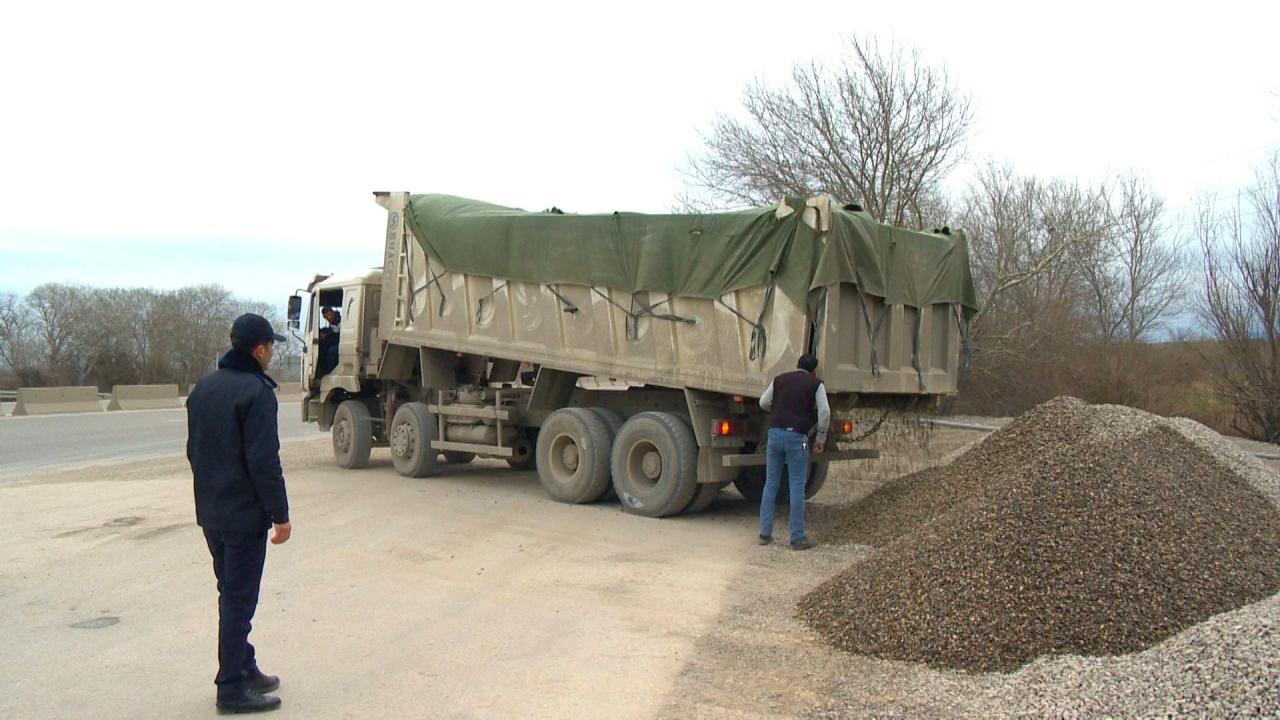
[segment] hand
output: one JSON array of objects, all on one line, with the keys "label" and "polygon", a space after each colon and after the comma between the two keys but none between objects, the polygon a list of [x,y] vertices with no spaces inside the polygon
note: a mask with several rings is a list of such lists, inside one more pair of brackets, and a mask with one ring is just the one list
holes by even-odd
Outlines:
[{"label": "hand", "polygon": [[285,523],[277,523],[273,525],[274,532],[270,540],[271,543],[277,545],[282,544],[289,540],[291,533],[291,523],[287,522]]},{"label": "hand", "polygon": [[825,443],[819,442],[814,444],[813,449],[815,453],[823,453],[825,449]]}]

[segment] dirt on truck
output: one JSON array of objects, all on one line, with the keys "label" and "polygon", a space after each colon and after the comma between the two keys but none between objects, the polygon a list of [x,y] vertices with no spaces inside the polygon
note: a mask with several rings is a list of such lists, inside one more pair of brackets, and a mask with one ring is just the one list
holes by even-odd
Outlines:
[{"label": "dirt on truck", "polygon": [[[388,447],[396,470],[414,478],[479,456],[505,459],[512,467],[534,469],[549,494],[558,501],[586,504],[614,494],[629,512],[656,517],[704,510],[730,482],[748,499],[760,499],[768,418],[757,399],[775,375],[792,369],[801,353],[814,352],[834,410],[828,451],[814,456],[805,493],[811,497],[823,486],[828,464],[875,456],[848,443],[864,431],[852,419],[861,409],[926,409],[956,388],[963,322],[977,307],[963,232],[944,229],[926,234],[880,224],[858,209],[824,197],[784,199],[775,206],[723,213],[656,215],[625,213],[593,215],[528,212],[457,197],[375,192],[387,214],[382,267],[345,277],[315,276],[303,325],[303,297],[290,298],[290,322],[305,329],[303,419],[331,432],[337,464],[351,469],[367,464],[372,447]],[[322,308],[334,308],[339,315],[321,318]]]}]

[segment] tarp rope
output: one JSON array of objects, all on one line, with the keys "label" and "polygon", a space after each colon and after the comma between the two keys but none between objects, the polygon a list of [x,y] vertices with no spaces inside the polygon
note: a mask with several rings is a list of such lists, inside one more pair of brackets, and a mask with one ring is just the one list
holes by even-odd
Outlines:
[{"label": "tarp rope", "polygon": [[961,305],[957,303],[952,305],[953,313],[956,320],[961,342],[963,363],[962,361],[962,369],[966,371],[970,370],[973,351],[968,323],[964,320]]},{"label": "tarp rope", "polygon": [[[627,316],[625,327],[627,338],[634,341],[639,339],[639,329],[638,322],[641,317],[648,316],[661,320],[691,324],[696,324],[696,319],[683,317],[672,313],[659,313],[653,312],[659,307],[669,302],[669,298],[651,305],[638,299],[634,293],[631,296],[631,308],[624,307],[593,286],[592,291],[617,308]],[[638,303],[640,310],[633,310]]]},{"label": "tarp rope", "polygon": [[576,314],[579,310],[578,306],[571,301],[558,291],[558,288],[554,285],[548,285],[547,287],[551,293],[557,297],[564,306],[562,309],[565,313]]},{"label": "tarp rope", "polygon": [[749,360],[763,360],[767,347],[767,333],[763,323],[765,314],[771,302],[775,288],[775,284],[771,284],[766,289],[765,298],[758,319],[754,322],[735,308],[724,302],[723,295],[717,298],[717,302],[753,328],[750,341]]},{"label": "tarp rope", "polygon": [[437,274],[433,273],[428,265],[425,272],[433,276],[421,286],[413,287],[413,275],[411,267],[405,267],[405,274],[410,283],[411,289],[407,312],[409,322],[413,322],[415,318],[414,307],[417,297],[420,293],[429,289],[432,285],[436,286],[440,296],[438,315],[443,318],[447,299],[439,281],[443,278],[444,273]]},{"label": "tarp rope", "polygon": [[481,324],[484,304],[487,300],[500,290],[506,287],[508,283],[504,282],[495,287],[488,293],[477,299],[476,323],[477,325]]},{"label": "tarp rope", "polygon": [[866,301],[866,297],[861,285],[855,284],[869,339],[871,373],[874,377],[881,375],[876,346],[876,341],[884,320],[890,311],[887,303],[874,325],[871,319],[869,306]]},{"label": "tarp rope", "polygon": [[[431,269],[431,258],[423,248],[423,254],[425,264],[424,273],[432,275],[431,279],[421,286],[417,287],[412,286],[414,281],[412,263],[412,255],[409,244],[411,232],[401,233],[401,267],[410,286],[410,295],[407,310],[408,321],[412,323],[415,317],[414,306],[418,294],[428,289],[434,284],[440,294],[440,303],[437,316],[444,317],[447,299],[442,287],[439,282],[447,270],[436,275]],[[413,212],[410,206],[408,213]],[[408,223],[404,226],[409,229]]]},{"label": "tarp rope", "polygon": [[919,356],[919,350],[924,310],[917,307],[915,318],[912,348],[912,366],[916,371],[918,379],[920,392],[925,392],[926,388]]},{"label": "tarp rope", "polygon": [[441,281],[446,273],[442,271],[438,274],[432,272],[432,279],[423,288],[428,288],[434,285],[440,294],[440,302],[438,312],[438,317],[444,317],[447,300]]}]

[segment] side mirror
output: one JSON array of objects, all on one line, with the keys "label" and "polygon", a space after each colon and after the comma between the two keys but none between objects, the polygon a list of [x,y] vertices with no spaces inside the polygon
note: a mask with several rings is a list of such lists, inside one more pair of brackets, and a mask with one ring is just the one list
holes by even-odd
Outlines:
[{"label": "side mirror", "polygon": [[302,298],[296,294],[289,297],[287,305],[287,312],[288,326],[293,329],[298,329],[300,325],[302,302]]}]

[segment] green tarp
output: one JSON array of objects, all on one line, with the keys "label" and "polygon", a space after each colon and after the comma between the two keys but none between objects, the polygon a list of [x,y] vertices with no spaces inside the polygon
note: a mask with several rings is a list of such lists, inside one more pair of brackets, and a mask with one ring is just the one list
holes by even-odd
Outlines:
[{"label": "green tarp", "polygon": [[[774,284],[803,307],[809,290],[838,282],[856,283],[867,293],[885,298],[888,303],[923,307],[936,303],[961,303],[969,313],[978,308],[963,233],[944,235],[909,231],[876,223],[863,214],[833,207],[830,230],[824,238],[802,221],[800,211],[779,219],[775,207],[719,213],[654,215],[621,212],[605,215],[581,215],[522,211],[449,195],[412,195],[405,214],[408,226],[427,254],[450,270],[542,284],[573,284],[614,288],[632,292],[653,291],[700,298],[717,298],[733,290]],[[803,207],[801,199],[788,199],[789,207]]]}]

